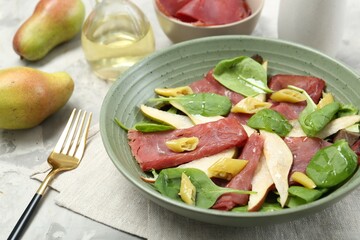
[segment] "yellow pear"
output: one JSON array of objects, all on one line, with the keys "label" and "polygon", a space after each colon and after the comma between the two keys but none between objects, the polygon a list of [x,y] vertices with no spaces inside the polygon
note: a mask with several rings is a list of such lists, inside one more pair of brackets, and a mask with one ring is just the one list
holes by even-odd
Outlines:
[{"label": "yellow pear", "polygon": [[74,80],[65,72],[48,73],[35,69],[27,67],[14,67],[0,70],[0,129],[22,129],[31,128],[38,125],[45,119],[65,105],[71,96],[74,88]]},{"label": "yellow pear", "polygon": [[16,53],[25,59],[32,61],[41,60],[51,50],[58,45],[75,37],[78,32],[80,32],[85,15],[85,7],[81,0],[40,0],[31,16],[20,26],[13,39],[13,47]]}]

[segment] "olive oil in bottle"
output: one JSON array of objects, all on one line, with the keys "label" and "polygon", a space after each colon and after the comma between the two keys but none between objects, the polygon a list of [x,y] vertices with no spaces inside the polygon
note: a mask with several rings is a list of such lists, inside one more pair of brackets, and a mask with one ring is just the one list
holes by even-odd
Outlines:
[{"label": "olive oil in bottle", "polygon": [[100,78],[108,80],[116,80],[124,71],[155,50],[155,41],[151,26],[146,17],[137,6],[130,1],[126,0],[104,0],[96,5],[95,9],[91,12],[84,24],[81,38],[84,54],[87,61],[95,74]]}]

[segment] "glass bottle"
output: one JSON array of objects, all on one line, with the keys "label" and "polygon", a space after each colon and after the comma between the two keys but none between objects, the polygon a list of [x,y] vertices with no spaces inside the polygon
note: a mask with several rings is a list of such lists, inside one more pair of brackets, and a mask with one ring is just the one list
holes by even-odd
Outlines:
[{"label": "glass bottle", "polygon": [[147,55],[151,53],[155,50],[155,41],[151,26],[148,20],[144,14],[135,4],[128,0],[104,0],[98,2],[93,10],[86,19],[84,24],[81,37],[84,54],[87,61],[96,75],[101,78],[107,80],[115,80],[127,69]]}]

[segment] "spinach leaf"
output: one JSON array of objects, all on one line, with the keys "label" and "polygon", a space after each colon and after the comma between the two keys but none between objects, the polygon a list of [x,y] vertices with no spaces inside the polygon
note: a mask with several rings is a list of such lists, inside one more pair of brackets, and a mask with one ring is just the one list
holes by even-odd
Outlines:
[{"label": "spinach leaf", "polygon": [[[168,125],[154,123],[148,122],[139,122],[134,125],[134,129],[135,129],[141,132],[157,132],[161,131],[174,130],[175,128],[175,127]],[[121,128],[126,131],[130,131],[129,130],[121,121],[116,118],[114,120],[117,125]]]},{"label": "spinach leaf", "polygon": [[303,111],[300,114],[298,119],[304,133],[308,136],[314,137],[317,133],[325,127],[334,117],[340,108],[340,104],[338,102],[334,102],[327,105],[322,108],[318,109],[316,105],[306,91],[300,88],[293,86],[289,86],[289,88],[298,91],[306,96],[307,105]]},{"label": "spinach leaf", "polygon": [[289,196],[287,200],[286,205],[287,207],[292,208],[303,205],[307,203],[304,199],[294,196]]},{"label": "spinach leaf", "polygon": [[300,186],[291,186],[288,190],[289,194],[292,196],[294,196],[300,198],[306,202],[308,202],[306,203],[312,202],[320,198],[327,190],[326,188],[320,189],[310,189]]},{"label": "spinach leaf", "polygon": [[328,190],[327,188],[317,189],[308,189],[304,187],[300,186],[291,186],[288,191],[289,191],[289,196],[286,205],[287,207],[291,208],[306,204],[314,201],[320,198],[323,194],[327,192]]},{"label": "spinach leaf", "polygon": [[359,112],[358,108],[353,105],[349,104],[344,104],[346,105],[342,105],[339,110],[337,114],[337,118],[351,115],[355,115]]},{"label": "spinach leaf", "polygon": [[149,101],[155,102],[156,101],[162,101],[164,102],[175,101],[184,107],[184,109],[190,113],[190,114],[197,115],[197,114],[208,117],[212,116],[227,115],[230,111],[232,104],[229,98],[213,93],[199,93],[197,94],[193,94],[181,96],[165,98],[160,98],[150,99]]},{"label": "spinach leaf", "polygon": [[246,204],[245,206],[241,206],[235,207],[232,209],[231,208],[231,212],[248,212],[248,207]]},{"label": "spinach leaf", "polygon": [[241,56],[236,58],[224,60],[219,62],[215,67],[213,73],[214,78],[224,86],[229,89],[248,97],[249,96],[254,96],[260,93],[269,93],[273,92],[267,85],[267,75],[265,70],[262,65],[257,62],[251,58],[246,56]]},{"label": "spinach leaf", "polygon": [[264,203],[260,209],[258,210],[261,212],[271,212],[281,210],[283,209],[279,203]]},{"label": "spinach leaf", "polygon": [[308,136],[314,136],[321,130],[333,119],[335,115],[338,111],[340,107],[340,103],[336,102],[335,102],[328,104],[321,108],[314,111],[302,119],[302,124],[303,122],[302,128],[304,131]]},{"label": "spinach leaf", "polygon": [[140,123],[136,123],[134,126],[135,129],[141,132],[158,132],[163,131],[174,130],[175,128],[175,127],[168,125],[159,124],[155,123],[145,122],[138,122]]},{"label": "spinach leaf", "polygon": [[[281,210],[283,209],[279,203],[267,203],[265,202],[258,211],[259,212],[271,212]],[[248,206],[246,205],[244,206],[240,206],[236,207],[231,210],[233,212],[248,212]]]},{"label": "spinach leaf", "polygon": [[292,127],[292,126],[288,121],[287,119],[277,112],[273,110],[269,109],[264,109],[262,110],[261,110],[255,114],[248,120],[247,125],[253,128],[258,129],[267,130],[265,131],[273,132],[279,135],[280,136],[285,136],[291,131]]},{"label": "spinach leaf", "polygon": [[319,188],[328,188],[333,187],[340,184],[351,176],[355,171],[357,167],[357,156],[355,152],[351,149],[346,141],[342,139],[337,141],[333,144],[318,151],[313,157],[310,161],[306,169],[306,173],[315,183]]},{"label": "spinach leaf", "polygon": [[250,191],[237,190],[229,188],[225,188],[215,185],[209,177],[202,171],[198,169],[190,168],[169,168],[161,171],[158,176],[156,180],[154,185],[157,190],[162,194],[173,199],[181,201],[181,199],[178,194],[180,190],[181,180],[181,174],[184,172],[190,179],[192,183],[196,188],[196,203],[195,205],[201,208],[210,208],[222,194],[229,193],[248,194],[255,193]]}]

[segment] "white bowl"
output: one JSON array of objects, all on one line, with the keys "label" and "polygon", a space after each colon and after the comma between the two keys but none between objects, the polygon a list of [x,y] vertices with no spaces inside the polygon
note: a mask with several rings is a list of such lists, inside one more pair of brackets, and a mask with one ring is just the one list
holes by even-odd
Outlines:
[{"label": "white bowl", "polygon": [[158,7],[155,0],[153,0],[154,8],[160,25],[163,31],[168,37],[171,41],[175,43],[197,38],[220,35],[249,35],[252,33],[256,26],[262,10],[264,4],[264,0],[247,0],[247,2],[252,11],[251,15],[239,21],[227,24],[211,26],[197,26],[190,23],[186,23],[179,20],[175,18],[165,15]]}]

